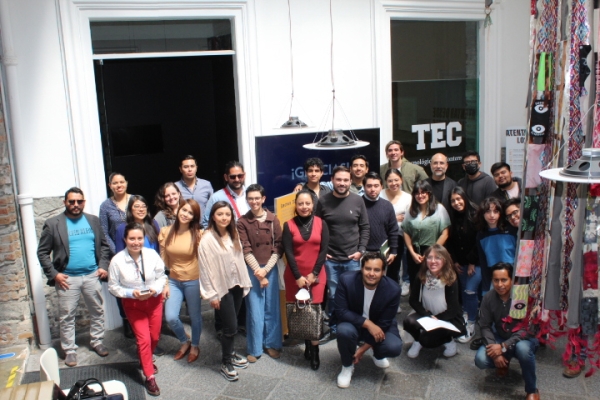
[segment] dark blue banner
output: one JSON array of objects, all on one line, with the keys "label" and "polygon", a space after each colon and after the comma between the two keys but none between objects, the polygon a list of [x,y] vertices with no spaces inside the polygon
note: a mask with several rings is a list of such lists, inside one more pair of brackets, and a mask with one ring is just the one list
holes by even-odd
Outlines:
[{"label": "dark blue banner", "polygon": [[[368,146],[354,149],[332,150],[311,150],[301,147],[305,144],[313,142],[316,133],[276,135],[256,137],[256,152],[258,181],[266,190],[267,201],[265,205],[272,210],[275,198],[290,193],[297,183],[305,183],[303,164],[308,158],[315,157],[321,158],[325,165],[322,181],[329,181],[332,170],[339,165],[350,167],[349,163],[352,156],[359,154],[364,155],[369,161],[369,170],[378,172],[380,163],[379,157],[380,149],[380,128],[353,130],[359,140],[370,142]],[[253,182],[246,182],[247,186]]]}]

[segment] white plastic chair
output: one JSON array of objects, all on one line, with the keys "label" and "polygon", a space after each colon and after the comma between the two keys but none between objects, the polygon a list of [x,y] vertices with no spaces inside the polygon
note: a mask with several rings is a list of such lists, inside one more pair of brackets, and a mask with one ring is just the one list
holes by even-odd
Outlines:
[{"label": "white plastic chair", "polygon": [[[56,350],[53,348],[49,348],[40,356],[40,381],[53,381],[60,388],[60,376],[58,364],[58,358]],[[102,383],[107,394],[114,394],[119,393],[123,395],[124,400],[128,400],[128,393],[126,387],[123,382],[115,380],[103,382]],[[65,395],[69,393],[70,388],[65,389],[61,389]],[[99,386],[90,385],[96,391],[100,390]]]}]

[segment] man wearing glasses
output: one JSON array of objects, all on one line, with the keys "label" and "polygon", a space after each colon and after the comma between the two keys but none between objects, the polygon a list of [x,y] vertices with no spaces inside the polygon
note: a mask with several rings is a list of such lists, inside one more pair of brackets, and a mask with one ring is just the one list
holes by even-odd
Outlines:
[{"label": "man wearing glasses", "polygon": [[521,217],[520,212],[520,208],[521,202],[520,198],[514,198],[507,200],[504,204],[504,209],[507,221],[514,227],[518,229],[520,224]]},{"label": "man wearing glasses", "polygon": [[492,195],[492,194],[497,188],[496,184],[493,178],[480,170],[481,165],[479,152],[471,150],[462,155],[462,166],[466,173],[466,176],[458,181],[458,186],[462,187],[468,195],[469,199],[479,206],[484,199]]},{"label": "man wearing glasses", "polygon": [[226,164],[224,176],[224,180],[226,184],[224,188],[212,194],[205,207],[201,210],[203,213],[202,224],[205,230],[208,226],[211,207],[218,201],[225,201],[230,203],[234,211],[236,220],[248,212],[250,208],[246,200],[245,185],[245,174],[243,165],[237,161],[231,161]]},{"label": "man wearing glasses", "polygon": [[189,155],[184,157],[179,168],[182,175],[181,180],[175,183],[180,190],[183,199],[193,199],[198,202],[202,211],[204,211],[207,203],[213,192],[213,188],[210,182],[206,180],[197,177],[197,162],[193,155]]},{"label": "man wearing glasses", "polygon": [[75,317],[80,296],[82,295],[90,315],[90,328],[91,346],[98,355],[104,357],[108,355],[108,349],[103,345],[104,331],[104,316],[101,280],[107,280],[110,257],[110,250],[100,225],[99,218],[83,212],[85,204],[84,194],[81,189],[74,187],[67,190],[64,201],[65,209],[64,213],[48,219],[44,224],[38,247],[38,259],[48,279],[48,285],[55,287],[59,303],[60,336],[61,346],[66,355],[65,364],[70,367],[77,366],[77,359],[75,339]]}]

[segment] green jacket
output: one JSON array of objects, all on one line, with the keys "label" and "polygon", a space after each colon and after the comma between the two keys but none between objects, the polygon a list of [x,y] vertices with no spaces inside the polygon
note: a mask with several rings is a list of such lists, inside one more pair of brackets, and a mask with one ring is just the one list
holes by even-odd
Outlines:
[{"label": "green jacket", "polygon": [[[414,164],[409,161],[403,157],[401,166],[400,171],[402,175],[402,190],[410,194],[412,193],[413,188],[416,181],[426,179],[428,178],[428,175],[420,165]],[[390,167],[389,160],[388,162],[380,166],[380,173],[381,177],[385,179],[385,174]]]}]

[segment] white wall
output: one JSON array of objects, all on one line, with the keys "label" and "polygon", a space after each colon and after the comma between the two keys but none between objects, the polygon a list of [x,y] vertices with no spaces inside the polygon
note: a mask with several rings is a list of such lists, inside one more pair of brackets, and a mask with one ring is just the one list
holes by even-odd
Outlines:
[{"label": "white wall", "polygon": [[[57,13],[57,4],[61,7],[74,3],[70,0],[0,0],[9,3],[10,26],[2,25],[2,31],[9,29],[18,61],[16,87],[8,87],[18,92],[21,123],[14,139],[20,192],[29,191],[36,197],[59,196],[76,181],[74,176],[81,174],[83,180],[88,181],[85,171],[77,171],[76,165],[87,166],[97,175],[104,169],[92,157],[89,161],[86,154],[77,154],[78,161],[73,158],[71,129],[76,137],[84,136],[97,144],[99,130],[91,124],[97,124],[97,115],[69,115],[67,104],[74,76],[78,79],[90,79],[89,71],[64,74],[59,29],[65,22],[56,16],[76,13],[75,9]],[[379,65],[382,52],[390,51],[381,45],[384,19],[384,6],[413,3],[418,7],[436,2],[432,0],[333,0],[334,48],[334,70],[336,94],[349,121],[349,126],[343,118],[337,119],[336,127],[357,129],[382,126],[382,143],[390,139],[388,100],[382,83],[389,79],[389,65]],[[249,154],[253,157],[254,136],[284,133],[277,128],[287,118],[287,111],[282,112],[290,96],[290,57],[287,0],[247,0],[247,13],[243,17],[245,39],[236,45],[244,47],[237,55],[243,59],[237,69],[245,74],[242,80],[244,101],[254,103],[243,110],[241,130],[248,136]],[[499,153],[500,136],[507,126],[526,124],[525,105],[528,74],[528,2],[521,0],[496,0],[492,26],[482,45],[485,49],[490,41],[498,46],[494,54],[486,52],[486,57],[495,57],[500,89],[494,99],[499,103],[484,118],[495,117],[493,129],[486,129],[484,142],[492,147],[491,154]],[[291,0],[295,90],[296,98],[305,111],[300,117],[320,128],[331,98],[329,1],[325,0]],[[96,198],[91,204],[99,204],[104,189],[103,178],[95,181],[93,192]],[[89,36],[89,32],[66,32],[67,40]],[[445,0],[444,5],[452,3],[458,8],[465,4],[480,4],[471,0],[462,2]],[[71,118],[86,118],[89,124],[77,123],[71,128]],[[155,15],[155,7],[144,11],[143,15]],[[73,55],[69,52],[65,58],[67,66]],[[86,151],[90,146],[85,143],[77,147]],[[181,8],[195,0],[177,3]],[[159,4],[140,0],[134,4]],[[90,85],[80,85],[83,90],[90,91]],[[79,58],[92,57],[88,54],[77,54]],[[78,5],[94,0],[77,0]],[[203,8],[196,8],[193,13],[202,13]],[[88,92],[84,98],[89,103],[91,97]],[[451,19],[459,19],[460,15],[454,14]],[[86,182],[80,182],[85,191]],[[224,1],[211,2],[217,5]]]}]

